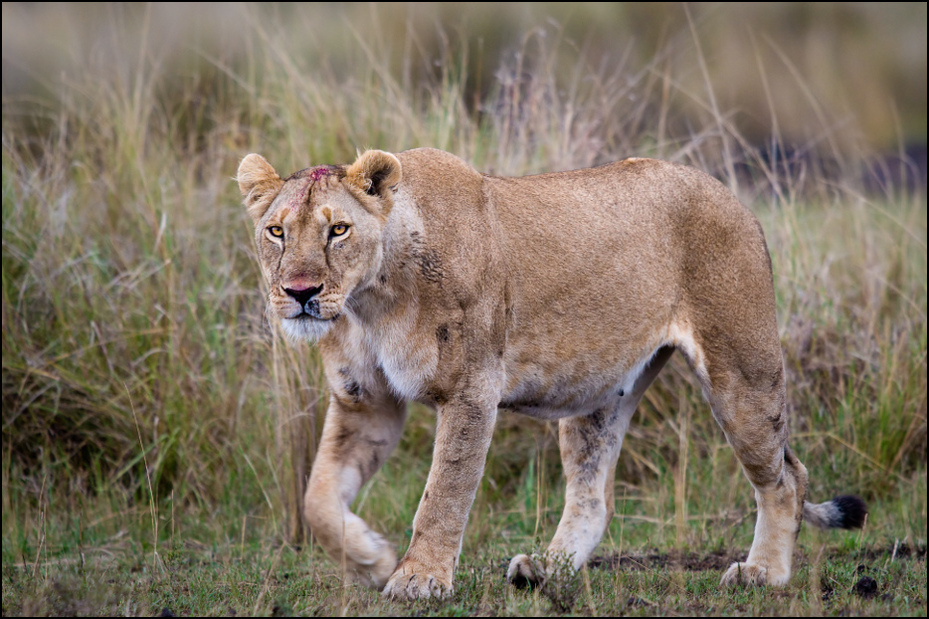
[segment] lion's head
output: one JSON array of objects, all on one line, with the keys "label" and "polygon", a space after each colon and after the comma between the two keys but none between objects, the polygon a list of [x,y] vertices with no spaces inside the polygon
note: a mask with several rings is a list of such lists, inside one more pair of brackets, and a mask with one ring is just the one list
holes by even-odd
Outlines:
[{"label": "lion's head", "polygon": [[259,262],[269,286],[268,310],[280,319],[285,333],[293,339],[315,339],[326,333],[336,319],[346,311],[346,304],[352,292],[367,285],[379,268],[382,256],[381,235],[393,204],[393,195],[401,176],[401,165],[396,157],[386,152],[373,150],[365,152],[350,166],[321,166],[305,169],[283,180],[264,158],[256,154],[245,156],[238,169],[237,179],[246,207],[256,226],[255,235]]}]

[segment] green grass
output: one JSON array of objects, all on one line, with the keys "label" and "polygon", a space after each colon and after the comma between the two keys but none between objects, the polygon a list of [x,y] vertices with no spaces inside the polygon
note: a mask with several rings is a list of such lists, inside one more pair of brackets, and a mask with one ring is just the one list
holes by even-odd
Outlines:
[{"label": "green grass", "polygon": [[[620,498],[617,519],[589,567],[561,590],[570,592],[553,601],[538,592],[518,590],[505,584],[504,575],[508,557],[533,548],[553,533],[560,501],[557,487],[543,487],[543,496],[554,497],[543,506],[537,531],[534,522],[536,489],[527,486],[506,502],[488,501],[489,482],[485,482],[466,538],[454,596],[446,602],[394,603],[366,589],[342,587],[338,566],[311,545],[299,550],[280,541],[267,517],[216,513],[226,523],[202,522],[191,514],[175,514],[167,504],[158,514],[164,528],[157,555],[153,554],[150,520],[144,509],[104,521],[94,520],[94,513],[107,513],[107,508],[98,504],[68,518],[49,503],[33,519],[38,529],[25,532],[15,551],[5,541],[3,553],[3,607],[5,615],[126,614],[153,615],[166,609],[178,615],[265,615],[414,614],[516,616],[565,613],[640,616],[694,614],[779,615],[829,614],[880,615],[926,615],[926,544],[892,537],[903,530],[901,515],[909,514],[909,526],[926,531],[926,476],[915,479],[914,493],[871,505],[873,515],[861,533],[832,532],[824,534],[806,528],[801,534],[792,583],[784,589],[719,589],[718,582],[725,565],[744,556],[753,524],[745,486],[740,500],[722,516],[689,518],[682,545],[676,537],[672,504],[657,512],[657,522],[645,516],[639,500]],[[377,478],[365,505],[383,504],[389,497],[418,493],[420,480],[389,469]],[[374,519],[376,510],[360,510],[402,543],[402,529],[411,520],[415,499],[399,509],[406,524]],[[55,531],[47,529],[46,519],[59,523]],[[863,579],[874,579],[871,590]]]},{"label": "green grass", "polygon": [[[255,613],[276,616],[362,614],[387,615],[400,614],[518,616],[549,614],[554,610],[551,602],[537,593],[517,590],[506,585],[497,568],[465,561],[459,569],[459,591],[449,602],[389,603],[370,591],[342,590],[336,573],[293,551],[271,552],[249,548],[245,554],[186,549],[174,551],[157,572],[137,561],[110,562],[106,568],[62,569],[52,579],[39,581],[17,574],[5,577],[4,590],[11,589],[29,601],[21,610],[26,614],[159,614],[165,609],[179,615],[246,615]],[[925,613],[925,580],[909,558],[862,567],[853,557],[819,567],[816,589],[808,584],[815,567],[808,562],[800,567],[796,584],[778,592],[744,589],[732,592],[719,590],[717,573],[678,568],[673,561],[646,560],[622,571],[590,568],[580,575],[575,586],[576,596],[564,605],[576,614],[655,616],[681,614],[714,614],[791,615],[816,609],[829,614],[883,615],[888,614],[918,615]],[[866,575],[878,582],[877,594],[869,598],[855,592],[855,585]]]},{"label": "green grass", "polygon": [[[807,104],[805,124],[817,152],[789,177],[720,110],[711,76],[698,89],[676,72],[702,75],[694,61],[672,72],[667,58],[696,57],[692,39],[672,37],[655,60],[637,64],[622,55],[605,64],[556,26],[521,32],[507,54],[481,54],[466,37],[444,37],[426,51],[424,29],[385,14],[384,31],[359,26],[349,42],[299,36],[308,14],[247,7],[244,30],[220,43],[203,39],[179,55],[166,26],[142,7],[98,6],[77,17],[77,40],[61,39],[80,69],[48,74],[39,55],[16,66],[36,81],[32,90],[4,91],[2,162],[2,508],[3,614],[235,614],[784,614],[926,615],[926,200],[891,184],[882,194],[865,190],[860,178],[876,168],[867,148],[817,100],[811,84],[765,63],[763,74]],[[367,591],[342,588],[338,570],[305,535],[298,515],[299,489],[310,467],[327,400],[317,354],[309,347],[289,348],[267,321],[250,226],[232,177],[242,155],[261,151],[282,171],[352,160],[358,147],[393,150],[429,145],[451,150],[487,173],[516,174],[581,167],[630,156],[658,156],[698,166],[730,184],[760,217],[772,256],[788,384],[793,448],[810,470],[812,500],[856,491],[872,510],[864,532],[801,533],[794,580],[784,591],[718,589],[724,564],[744,557],[751,542],[755,510],[750,488],[684,361],[675,356],[643,400],[622,450],[616,478],[617,513],[592,565],[559,601],[503,586],[508,557],[544,546],[554,532],[564,500],[555,426],[502,413],[466,535],[453,599],[446,603],[392,604]],[[355,502],[354,509],[403,551],[428,469],[434,430],[434,413],[414,406],[400,447]],[[852,589],[866,575],[877,581],[878,595],[864,598]],[[107,24],[112,37],[97,38],[96,18]]]}]

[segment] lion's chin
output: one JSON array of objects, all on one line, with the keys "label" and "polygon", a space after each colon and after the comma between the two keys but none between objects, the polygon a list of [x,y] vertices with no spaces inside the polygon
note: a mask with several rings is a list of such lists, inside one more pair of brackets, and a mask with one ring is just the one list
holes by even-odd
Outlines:
[{"label": "lion's chin", "polygon": [[327,333],[334,323],[334,319],[318,319],[304,314],[296,318],[285,318],[280,321],[285,336],[294,344],[305,341],[315,341]]}]

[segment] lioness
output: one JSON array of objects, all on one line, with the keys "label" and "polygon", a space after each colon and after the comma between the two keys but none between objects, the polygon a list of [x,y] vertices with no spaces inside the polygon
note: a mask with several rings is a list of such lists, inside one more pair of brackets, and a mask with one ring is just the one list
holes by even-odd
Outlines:
[{"label": "lioness", "polygon": [[[696,169],[655,160],[633,158],[595,168],[517,178],[484,176],[452,154],[432,149],[416,149],[396,154],[369,149],[350,165],[309,167],[284,179],[257,153],[243,158],[236,178],[255,227],[258,257],[269,286],[268,308],[292,340],[317,340],[331,395],[323,434],[305,498],[305,516],[317,540],[352,578],[405,600],[449,594],[468,516],[482,474],[498,408],[559,422],[560,449],[567,483],[566,506],[546,556],[568,556],[576,570],[587,561],[614,514],[614,473],[623,438],[640,398],[675,349],[682,353],[698,377],[711,408],[756,492],[758,515],[754,541],[746,561],[730,565],[721,582],[782,585],[789,580],[794,543],[803,517],[822,527],[860,527],[866,508],[858,497],[842,497],[819,505],[806,502],[807,471],[788,446],[784,371],[776,321],[771,265],[761,228],[752,214],[719,182]],[[397,444],[411,399],[437,409],[437,429],[431,470],[415,517],[409,549],[398,564],[393,546],[348,509],[362,485],[377,471]],[[509,581],[540,582],[546,561],[520,555],[513,558],[506,573]]]}]

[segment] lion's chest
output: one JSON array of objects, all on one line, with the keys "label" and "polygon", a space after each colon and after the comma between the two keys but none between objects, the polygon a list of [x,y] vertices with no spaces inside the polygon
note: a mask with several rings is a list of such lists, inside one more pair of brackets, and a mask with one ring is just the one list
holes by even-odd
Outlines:
[{"label": "lion's chest", "polygon": [[425,386],[435,374],[438,363],[438,356],[436,346],[418,333],[420,326],[417,322],[415,312],[400,313],[394,320],[369,326],[366,330],[367,348],[375,356],[375,361],[382,371],[392,391],[398,396],[407,400],[415,400],[420,398],[425,390]]}]

